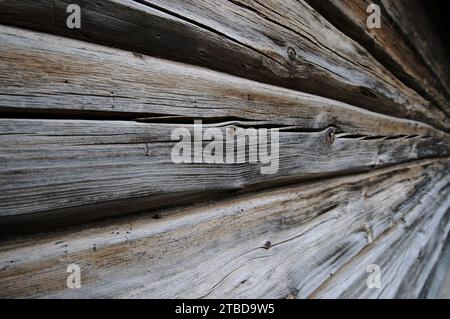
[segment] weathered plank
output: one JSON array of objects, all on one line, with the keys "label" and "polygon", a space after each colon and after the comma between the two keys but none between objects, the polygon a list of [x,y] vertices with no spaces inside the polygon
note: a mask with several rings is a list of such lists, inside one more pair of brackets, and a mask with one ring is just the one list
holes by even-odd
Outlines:
[{"label": "weathered plank", "polygon": [[[250,148],[248,142],[237,162],[235,137],[241,136],[239,129],[257,124],[244,122],[209,124],[223,134],[223,163],[217,162],[207,164],[206,159],[196,163],[174,163],[171,154],[180,137],[172,140],[172,132],[177,128],[186,128],[198,141],[192,124],[140,123],[129,121],[99,121],[0,119],[0,175],[3,182],[0,186],[0,220],[1,232],[15,230],[11,225],[16,224],[32,225],[36,231],[40,220],[50,224],[52,220],[60,220],[67,224],[81,220],[98,218],[97,212],[102,216],[148,209],[161,202],[161,196],[176,199],[182,195],[203,193],[203,197],[209,198],[212,192],[247,190],[252,186],[258,188],[270,185],[365,170],[384,165],[390,165],[422,158],[450,155],[450,149],[447,142],[428,136],[412,135],[363,137],[344,133],[336,133],[332,127],[317,131],[302,131],[298,127],[293,131],[288,127],[279,132],[279,154],[274,151],[275,144],[271,133],[265,141],[259,137],[258,149]],[[270,162],[262,164],[261,149],[269,149]],[[235,161],[226,160],[225,152],[229,149],[233,150]],[[258,155],[256,163],[250,163],[249,158]],[[124,208],[125,200],[133,203]],[[208,140],[204,138],[203,145],[209,144]]]},{"label": "weathered plank", "polygon": [[[412,90],[406,87],[366,52],[364,48],[341,33],[304,2],[271,3],[287,22],[286,26],[275,22],[279,17],[264,7],[250,1],[244,5],[225,1],[168,2],[154,1],[140,1],[148,6],[131,1],[120,0],[110,1],[68,1],[72,3],[79,3],[83,9],[83,28],[78,31],[69,30],[65,27],[66,7],[69,2],[39,0],[40,6],[34,1],[8,1],[0,3],[2,22],[80,38],[198,65],[252,79],[325,96],[378,112],[424,121],[437,127],[448,129],[450,120],[441,111],[434,108]],[[44,15],[52,19],[42,19]],[[26,10],[26,15],[20,16]]]},{"label": "weathered plank", "polygon": [[220,73],[144,56],[136,56],[131,53],[58,37],[2,26],[0,54],[0,105],[1,111],[36,110],[37,117],[49,114],[40,112],[44,110],[57,111],[56,116],[63,116],[67,110],[66,117],[87,117],[86,113],[108,118],[117,113],[119,118],[130,118],[167,115],[215,120],[238,119],[268,121],[273,125],[288,126],[298,126],[304,129],[322,130],[331,125],[346,133],[381,136],[418,134],[448,139],[448,135],[418,122],[398,119],[377,114],[335,101],[294,91],[230,76]]},{"label": "weathered plank", "polygon": [[[260,176],[258,165],[176,165],[171,162],[170,153],[175,142],[170,143],[171,132],[178,124],[167,124],[170,118],[159,117],[145,120],[163,122],[159,124],[110,121],[2,121],[3,176],[5,181],[1,211],[3,216],[2,229],[8,232],[13,221],[38,227],[38,220],[66,223],[146,209],[166,203],[168,198],[186,200],[190,197],[209,196],[215,191],[235,191],[251,185],[289,179],[304,179],[357,170],[431,156],[448,155],[448,135],[421,123],[384,116],[334,101],[236,78],[222,74],[147,57],[136,57],[130,53],[88,44],[80,49],[80,42],[42,35],[6,27],[7,32],[2,35],[3,74],[9,74],[2,82],[1,105],[5,108],[28,108],[59,110],[83,110],[135,115],[162,114],[181,116],[190,124],[195,117],[203,118],[219,125],[221,119],[233,118],[259,121],[255,125],[266,127],[277,126],[287,131],[281,135],[281,170],[274,176]],[[252,122],[242,120],[234,124],[251,126]],[[330,146],[327,141],[337,133],[337,140]],[[179,117],[174,117],[175,122],[182,122]],[[357,153],[358,162],[352,161]]]},{"label": "weathered plank", "polygon": [[450,295],[450,236],[448,236],[440,253],[439,258],[429,276],[419,297],[429,299],[437,299],[435,298],[443,299],[448,298]]},{"label": "weathered plank", "polygon": [[[449,232],[450,226],[446,224],[445,220],[440,223],[432,236],[428,240],[425,246],[421,247],[416,259],[402,279],[402,281],[398,288],[394,298],[405,298],[416,299],[420,297],[423,291],[429,277],[433,275],[433,267],[437,264]],[[446,213],[450,215],[450,210]],[[446,270],[450,269],[448,266]]]},{"label": "weathered plank", "polygon": [[[304,75],[308,82],[315,86],[323,86],[324,91],[328,91],[327,86],[331,83],[330,93],[312,92],[373,110],[403,117],[411,117],[431,123],[428,118],[440,119],[442,124],[448,122],[448,117],[401,83],[383,66],[379,63],[361,46],[335,28],[304,1],[267,1],[263,3],[253,0],[206,1],[162,0],[142,0],[145,2],[210,27],[268,55],[281,64],[289,65],[290,72]],[[345,96],[346,94],[355,96],[354,100]],[[418,112],[414,117],[410,112]],[[366,101],[367,94],[371,97]]]},{"label": "weathered plank", "polygon": [[[366,21],[368,17],[367,7],[374,2],[370,0],[353,1],[349,0],[306,0],[310,5],[335,26],[340,30],[362,45],[372,55],[381,63],[391,71],[394,75],[427,99],[431,101],[449,116],[450,112],[450,106],[448,102],[449,97],[443,85],[427,66],[417,54],[413,47],[411,47],[409,38],[406,38],[404,34],[398,30],[396,25],[392,19],[389,19],[387,13],[382,12],[381,17],[381,28],[376,28],[368,29],[366,25]],[[409,21],[408,25],[415,24],[415,21]],[[434,43],[434,46],[440,46],[440,43]]]},{"label": "weathered plank", "polygon": [[[450,188],[449,180],[447,177],[440,186],[444,187],[438,192],[430,195],[428,202],[429,207],[425,210],[419,204],[415,207],[399,222],[374,242],[372,246],[365,249],[343,267],[309,297],[314,298],[405,298],[418,297],[423,285],[423,279],[420,273],[416,273],[416,267],[424,267],[417,260],[423,258],[420,254],[429,249],[426,254],[432,253],[434,247],[426,244],[435,241],[444,241],[450,229],[450,198],[447,192]],[[366,280],[369,275],[366,267],[372,263],[380,267],[381,288],[369,288]]]},{"label": "weathered plank", "polygon": [[[359,175],[330,179],[326,183],[314,182],[299,186],[271,190],[251,195],[246,195],[208,205],[165,212],[157,220],[144,215],[77,228],[4,240],[0,246],[0,296],[5,297],[187,297],[192,298],[235,297],[305,297],[362,250],[374,241],[388,229],[406,218],[408,225],[415,222],[421,227],[423,219],[440,220],[442,208],[449,203],[448,172],[450,168],[448,161],[427,160],[411,164],[382,169]],[[81,289],[66,289],[66,266],[76,262],[81,268]]]}]

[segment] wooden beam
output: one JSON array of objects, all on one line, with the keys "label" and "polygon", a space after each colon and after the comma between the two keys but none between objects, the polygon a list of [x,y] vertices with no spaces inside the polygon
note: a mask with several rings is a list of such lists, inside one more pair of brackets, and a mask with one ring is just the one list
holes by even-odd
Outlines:
[{"label": "wooden beam", "polygon": [[[443,251],[450,227],[446,222],[446,220],[442,220],[439,224],[434,233],[428,240],[425,245],[421,246],[416,259],[402,279],[401,283],[398,287],[397,292],[393,298],[416,299],[421,297],[425,288],[427,279],[431,276],[436,275],[434,267],[438,264],[440,256]],[[450,210],[446,213],[450,215]],[[420,232],[418,236],[423,235]],[[448,266],[445,271],[449,270]]]},{"label": "wooden beam", "polygon": [[[303,1],[273,2],[268,3],[269,8],[252,1],[247,3],[223,1],[138,1],[117,0],[81,1],[39,0],[39,2],[26,0],[15,1],[7,0],[0,4],[0,18],[3,23],[27,27],[123,48],[134,51],[202,66],[263,82],[321,95],[381,113],[423,121],[442,129],[448,130],[450,121],[443,112],[433,107],[415,92],[404,85],[379,63],[368,54],[364,48],[340,32]],[[79,3],[83,9],[83,27],[78,31],[67,29],[65,23],[67,14],[65,10],[69,3]],[[281,25],[275,22],[280,17],[273,12],[275,7],[287,24]]]},{"label": "wooden beam", "polygon": [[[0,297],[55,297],[60,298],[133,297],[162,298],[169,297],[212,298],[216,297],[229,298],[245,297],[256,298],[304,297],[309,295],[347,263],[368,250],[374,257],[381,252],[377,243],[386,243],[386,232],[406,236],[402,243],[415,236],[422,227],[426,235],[441,218],[449,203],[448,172],[450,168],[448,160],[427,160],[357,175],[331,179],[326,182],[313,182],[299,186],[276,189],[205,205],[162,212],[159,219],[152,219],[148,214],[108,221],[88,226],[2,240],[0,247]],[[77,263],[81,269],[81,289],[67,289],[66,282],[67,277],[66,268],[70,263]],[[403,254],[402,247],[391,246],[383,252]],[[411,236],[404,232],[411,228]]]},{"label": "wooden beam", "polygon": [[[246,155],[241,163],[225,161],[225,153],[228,148],[237,153],[233,134],[253,123],[240,122],[218,123],[208,126],[217,128],[223,135],[223,163],[212,164],[200,163],[175,163],[172,158],[172,151],[179,140],[172,140],[171,135],[176,128],[186,128],[194,139],[193,124],[139,123],[131,121],[32,120],[10,119],[0,119],[0,147],[2,159],[0,174],[3,182],[0,186],[0,231],[18,231],[11,225],[21,226],[31,225],[35,231],[39,226],[41,221],[54,227],[53,222],[60,221],[68,224],[122,213],[140,211],[154,207],[156,203],[167,202],[167,196],[175,200],[183,195],[200,194],[205,198],[211,197],[211,192],[227,192],[265,187],[272,185],[361,171],[423,158],[446,156],[450,155],[449,144],[435,137],[417,135],[381,136],[369,137],[336,132],[332,127],[317,131],[301,131],[300,127],[292,131],[287,127],[279,132],[279,154],[273,153],[270,163],[262,164],[260,154],[257,163],[250,163],[249,156],[257,151],[247,145],[244,149]],[[265,142],[260,140],[259,147],[267,146],[269,150],[275,146],[270,135]],[[263,172],[264,166],[267,170],[272,167],[270,174]],[[204,140],[203,145],[210,143]]]},{"label": "wooden beam", "polygon": [[[0,111],[23,112],[36,111],[30,114],[36,117],[50,116],[71,118],[134,119],[144,117],[154,117],[147,121],[156,121],[155,117],[168,116],[188,118],[201,118],[214,122],[232,120],[256,120],[282,126],[297,126],[307,129],[322,130],[331,125],[346,133],[377,136],[418,134],[448,139],[448,135],[420,122],[402,120],[366,111],[350,105],[323,98],[230,76],[225,74],[144,56],[137,56],[132,53],[81,42],[8,27],[2,27],[0,53],[0,74]],[[161,118],[160,122],[168,121],[168,118]]]},{"label": "wooden beam", "polygon": [[449,289],[450,277],[450,236],[447,237],[441,251],[438,259],[429,275],[421,292],[419,298],[435,299],[442,299],[446,297],[450,291]]}]

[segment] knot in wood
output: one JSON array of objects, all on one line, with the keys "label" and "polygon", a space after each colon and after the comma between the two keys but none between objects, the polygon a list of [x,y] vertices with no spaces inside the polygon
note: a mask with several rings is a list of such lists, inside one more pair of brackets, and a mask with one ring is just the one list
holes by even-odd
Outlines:
[{"label": "knot in wood", "polygon": [[331,127],[327,129],[325,133],[325,143],[329,145],[330,145],[335,141],[335,137],[336,129],[333,127]]},{"label": "knot in wood", "polygon": [[296,57],[296,53],[294,49],[292,47],[288,47],[287,49],[287,53],[290,60],[293,61],[294,61]]}]

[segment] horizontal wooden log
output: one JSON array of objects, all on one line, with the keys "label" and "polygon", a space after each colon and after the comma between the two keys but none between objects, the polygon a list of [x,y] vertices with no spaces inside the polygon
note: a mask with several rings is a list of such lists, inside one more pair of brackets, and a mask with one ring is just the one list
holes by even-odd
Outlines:
[{"label": "horizontal wooden log", "polygon": [[[417,273],[415,267],[422,267],[417,260],[423,258],[420,254],[425,252],[427,248],[433,250],[433,245],[427,246],[428,243],[435,241],[444,241],[450,229],[450,200],[448,193],[450,184],[448,178],[441,185],[441,193],[430,194],[429,205],[428,209],[424,211],[420,206],[415,207],[398,223],[384,234],[369,247],[364,250],[343,267],[309,297],[314,298],[380,298],[384,299],[393,298],[418,298],[423,285],[421,274]],[[371,273],[367,271],[367,266],[372,264],[378,265],[380,270],[380,288],[368,288],[367,279]]]},{"label": "horizontal wooden log", "polygon": [[[397,29],[397,25],[388,17],[387,13],[382,12],[380,18],[381,27],[369,29],[366,26],[366,22],[369,15],[367,11],[368,6],[374,2],[367,0],[358,1],[346,0],[305,0],[310,5],[335,26],[340,30],[360,44],[384,66],[388,68],[394,75],[419,93],[428,100],[433,101],[434,105],[440,108],[448,116],[450,113],[449,97],[444,86],[422,60],[414,48],[410,44],[410,39]],[[440,46],[440,43],[436,43],[432,46]],[[415,20],[407,24],[415,24]]]},{"label": "horizontal wooden log", "polygon": [[[301,128],[282,127],[279,133],[279,153],[275,153],[271,134],[260,132],[268,136],[266,141],[259,139],[258,149],[250,148],[247,140],[243,150],[245,154],[239,155],[234,136],[240,136],[239,130],[256,124],[249,122],[226,122],[208,125],[219,129],[223,136],[223,163],[209,163],[202,159],[199,163],[175,163],[172,157],[173,149],[180,139],[172,140],[172,134],[177,127],[189,130],[191,137],[189,144],[202,138],[194,133],[193,124],[140,123],[129,121],[34,120],[0,119],[0,175],[3,182],[0,186],[0,232],[16,231],[22,227],[31,226],[37,231],[42,221],[52,227],[61,222],[65,225],[111,215],[145,210],[167,202],[167,198],[173,198],[173,203],[189,194],[210,197],[212,192],[228,192],[261,188],[277,184],[367,170],[386,165],[391,165],[422,158],[448,156],[450,152],[449,143],[433,137],[417,135],[369,136],[354,135],[343,132],[339,133],[332,127],[316,131],[301,131]],[[270,162],[263,163],[259,152],[256,163],[250,162],[250,158],[265,147],[269,150]],[[225,160],[227,149],[233,150],[234,161]],[[205,146],[210,142],[204,138],[199,142]],[[187,155],[192,159],[192,150]],[[207,126],[201,132],[206,133]]]},{"label": "horizontal wooden log", "polygon": [[[305,91],[343,101],[379,112],[402,117],[412,118],[448,128],[449,118],[442,112],[401,83],[382,65],[377,61],[361,46],[347,37],[303,1],[267,1],[263,4],[253,0],[217,0],[213,1],[159,0],[141,0],[154,7],[160,8],[209,27],[269,56],[281,65],[288,66],[290,77],[296,79],[306,79],[312,90],[305,85]],[[316,91],[317,85],[322,86]]]},{"label": "horizontal wooden log", "polygon": [[[251,2],[245,4],[225,1],[168,2],[158,1],[128,1],[124,0],[74,1],[45,0],[33,1],[25,0],[15,1],[7,0],[0,3],[0,22],[27,27],[106,44],[202,66],[255,80],[321,95],[381,113],[423,121],[439,128],[448,130],[450,121],[441,111],[434,108],[416,93],[405,86],[366,52],[364,48],[337,30],[304,2],[270,3],[281,15],[288,25],[281,25],[275,22],[279,17],[270,10]],[[65,24],[67,15],[65,9],[69,3],[79,3],[83,9],[83,27],[78,31],[68,30]],[[297,18],[302,17],[302,24]]]},{"label": "horizontal wooden log", "polygon": [[[419,122],[402,120],[377,114],[335,101],[290,90],[233,77],[220,73],[143,56],[136,56],[131,53],[53,36],[2,26],[0,54],[0,111],[36,110],[36,117],[49,115],[42,110],[54,111],[56,117],[71,117],[84,117],[94,114],[101,118],[114,118],[112,114],[117,114],[116,118],[135,118],[149,116],[179,116],[191,118],[202,118],[211,121],[234,119],[266,121],[272,125],[289,126],[298,126],[305,129],[322,130],[330,125],[346,133],[376,136],[417,134],[448,139],[448,135]],[[167,118],[159,120],[164,122]]]},{"label": "horizontal wooden log", "polygon": [[[153,297],[226,298],[249,297],[306,297],[319,287],[325,280],[367,247],[371,250],[387,230],[405,220],[415,234],[424,221],[432,220],[433,225],[442,215],[442,210],[449,202],[448,172],[450,168],[448,160],[426,160],[353,176],[330,179],[327,183],[313,182],[299,186],[271,190],[198,207],[163,212],[158,220],[146,214],[88,226],[2,240],[0,247],[0,296],[9,298],[20,297],[92,298],[101,297]],[[81,270],[81,289],[66,289],[67,265],[77,263]],[[385,251],[393,251],[388,244]],[[423,229],[428,233],[428,226]]]},{"label": "horizontal wooden log", "polygon": [[[135,0],[38,0],[0,1],[0,220],[0,297],[65,298],[146,298],[196,298],[415,297],[429,295],[433,288],[430,278],[450,229],[450,146],[447,85],[442,51],[431,55],[426,46],[437,40],[404,24],[415,15],[395,17],[405,3],[390,5],[390,0],[380,0],[387,29],[366,32],[363,25],[365,0],[357,4],[329,1],[319,8],[314,0],[261,1],[253,0]],[[256,149],[249,148],[226,163],[175,163],[171,155],[177,142],[170,136],[179,128],[195,137],[188,145],[206,146],[211,139],[200,141],[192,124],[196,118],[225,138],[224,148],[238,153],[233,140],[247,127],[264,134],[271,129],[279,130],[279,154],[274,152],[274,141],[260,141]],[[74,3],[82,6],[82,30],[66,29],[66,5]],[[375,263],[382,267],[382,289],[367,288],[367,265]],[[67,289],[68,265],[75,263],[81,267],[82,289]],[[331,16],[345,17],[344,22],[333,22],[323,9],[340,9]],[[268,147],[272,154],[269,163],[261,163],[261,150]],[[131,213],[141,214],[74,225]],[[409,40],[412,34],[419,34],[418,41]],[[250,158],[258,158],[260,162],[248,163]],[[70,224],[71,228],[51,229]]]}]

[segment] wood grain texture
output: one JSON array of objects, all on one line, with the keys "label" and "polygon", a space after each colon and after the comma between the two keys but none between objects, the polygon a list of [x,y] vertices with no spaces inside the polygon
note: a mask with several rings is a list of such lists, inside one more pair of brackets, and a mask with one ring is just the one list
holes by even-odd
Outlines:
[{"label": "wood grain texture", "polygon": [[[444,114],[399,81],[385,68],[367,53],[365,49],[335,28],[304,2],[268,2],[264,7],[253,1],[243,3],[224,1],[178,1],[141,1],[137,2],[121,0],[109,1],[74,1],[83,7],[84,27],[79,31],[68,30],[65,26],[65,10],[67,3],[63,1],[38,0],[44,3],[38,6],[36,2],[7,0],[1,3],[2,8],[0,22],[12,24],[116,46],[143,53],[198,65],[259,81],[325,96],[377,112],[424,121],[439,128],[449,130],[449,120]],[[275,23],[280,19],[284,20],[284,24]],[[25,11],[27,16],[19,16]]]},{"label": "wood grain texture", "polygon": [[448,299],[450,295],[450,238],[448,235],[447,238],[441,251],[440,250],[440,255],[431,272],[428,277],[423,289],[422,290],[419,297],[429,299]]},{"label": "wood grain texture", "polygon": [[[3,240],[0,247],[0,296],[5,297],[66,297],[83,298],[112,297],[181,297],[196,298],[279,297],[294,296],[300,298],[308,296],[341,267],[366,250],[377,246],[379,241],[385,243],[386,233],[397,233],[397,225],[401,224],[401,236],[408,225],[414,235],[421,226],[426,234],[442,217],[442,212],[449,204],[448,172],[450,168],[448,160],[428,160],[353,176],[330,179],[326,183],[318,182],[292,187],[276,189],[202,206],[166,212],[156,220],[147,215],[126,218],[85,227]],[[82,273],[82,289],[66,289],[66,266],[71,263],[79,263]],[[396,246],[385,250],[392,252]],[[403,250],[394,250],[401,255]]]},{"label": "wood grain texture", "polygon": [[[410,43],[409,38],[399,31],[395,23],[386,12],[381,12],[381,28],[376,28],[368,29],[366,25],[366,21],[369,15],[367,11],[368,6],[374,2],[367,0],[358,1],[348,0],[305,0],[323,16],[341,31],[359,43],[384,66],[388,68],[394,75],[427,99],[433,102],[435,106],[439,108],[448,115],[450,114],[449,96],[446,89],[443,86],[447,83],[442,83],[427,66],[416,52],[417,52]],[[437,40],[434,45],[438,46],[442,45]],[[417,20],[409,21],[409,24],[414,24]]]},{"label": "wood grain texture", "polygon": [[[406,8],[408,1],[374,0],[382,7],[383,29],[368,31],[365,27],[367,1],[261,0],[0,0],[0,275],[0,298],[413,298],[436,295],[435,271],[443,272],[442,252],[446,250],[450,225],[450,137],[448,61],[428,20],[421,30],[410,22],[427,16]],[[237,152],[234,139],[246,128],[279,130],[279,152],[270,163],[248,163],[258,149],[247,148],[230,163],[174,163],[170,155],[177,141],[170,138],[175,129],[184,128],[194,136],[193,120],[203,120],[203,129],[214,128],[226,138],[224,146]],[[74,3],[82,7],[82,29],[73,31],[66,27],[66,5]],[[68,289],[66,267],[73,262],[81,267],[82,289]],[[369,289],[366,283],[368,264],[380,264],[382,289]],[[258,148],[275,150],[270,142],[260,140]],[[277,166],[274,174],[261,174],[271,163]],[[422,7],[414,0],[411,8]],[[211,140],[199,141],[204,147]]]},{"label": "wood grain texture", "polygon": [[[157,207],[171,199],[183,200],[207,198],[214,192],[231,192],[254,186],[309,179],[363,170],[423,158],[449,155],[449,135],[422,123],[383,115],[331,100],[234,77],[220,73],[81,42],[3,26],[1,54],[0,104],[3,110],[44,110],[68,112],[67,116],[81,116],[87,112],[133,118],[142,117],[137,121],[29,120],[0,119],[0,137],[3,163],[0,173],[5,181],[0,208],[2,232],[10,230],[12,224],[32,225],[38,230],[41,221],[67,224]],[[171,162],[171,150],[176,143],[169,138],[176,127],[189,127],[194,118],[204,119],[211,126],[226,128],[249,127],[280,128],[280,169],[276,175],[260,176],[261,165],[240,164],[234,165],[188,164],[178,165]]]},{"label": "wood grain texture", "polygon": [[[280,64],[289,65],[290,73],[298,78],[297,74],[304,76],[310,84],[322,86],[324,90],[334,93],[313,92],[376,111],[398,116],[418,119],[431,123],[428,118],[435,118],[431,121],[438,125],[448,122],[448,117],[401,83],[383,66],[370,55],[364,48],[342,33],[303,1],[271,1],[243,0],[189,1],[143,0],[143,1],[190,19],[227,35],[270,56]],[[344,96],[354,94],[355,100]],[[366,95],[379,101],[366,99]],[[434,121],[437,119],[442,120],[440,124]],[[417,112],[415,116],[410,113]]]},{"label": "wood grain texture", "polygon": [[376,136],[416,134],[448,139],[448,135],[423,123],[398,119],[367,111],[353,106],[328,99],[243,79],[212,71],[144,56],[137,56],[132,53],[68,39],[2,26],[0,54],[0,111],[35,110],[38,117],[48,115],[42,111],[49,110],[61,117],[67,111],[66,117],[87,117],[91,114],[95,114],[102,119],[117,113],[117,118],[131,119],[155,117],[146,121],[155,121],[157,116],[169,116],[189,118],[202,118],[209,121],[232,120],[257,120],[281,126],[296,126],[306,129],[322,130],[330,126],[347,133]]},{"label": "wood grain texture", "polygon": [[[433,195],[431,191],[428,206],[425,210],[419,205],[410,210],[397,224],[375,241],[371,247],[364,250],[339,270],[334,276],[329,279],[309,297],[313,298],[418,298],[428,273],[428,269],[419,269],[424,272],[418,272],[417,267],[424,268],[430,265],[422,259],[433,253],[437,247],[430,243],[444,241],[448,234],[450,227],[450,198],[448,194],[449,184],[448,178],[440,184],[436,184],[438,191]],[[381,288],[368,288],[366,281],[369,275],[366,267],[371,264],[377,264],[381,270]]]},{"label": "wood grain texture", "polygon": [[[446,240],[448,236],[450,227],[446,222],[449,218],[447,216],[447,219],[440,222],[438,226],[428,240],[420,249],[416,259],[402,279],[401,283],[394,298],[403,298],[416,299],[421,297],[426,289],[426,283],[429,277],[434,275],[435,269],[433,269],[438,263],[444,248]],[[450,210],[448,210],[446,214],[450,215]],[[419,236],[423,235],[419,231]]]},{"label": "wood grain texture", "polygon": [[[13,224],[32,225],[36,231],[41,220],[50,223],[54,219],[72,223],[81,220],[98,218],[95,213],[101,210],[102,216],[152,208],[161,196],[177,199],[181,195],[203,193],[204,198],[210,197],[212,192],[226,192],[265,187],[269,185],[360,171],[422,158],[446,156],[450,155],[449,144],[429,136],[411,135],[367,137],[335,132],[333,128],[312,132],[281,130],[279,134],[279,155],[274,156],[279,163],[273,174],[263,175],[261,168],[273,164],[249,163],[248,159],[253,150],[245,147],[246,157],[241,163],[228,164],[185,163],[175,164],[170,153],[179,140],[171,141],[171,135],[175,128],[185,128],[190,130],[194,137],[193,124],[141,123],[129,121],[24,120],[16,119],[0,119],[1,177],[4,183],[0,186],[0,223],[2,232],[11,230]],[[208,125],[220,129],[225,138],[252,123],[227,122]],[[227,148],[237,149],[234,140],[227,139],[224,143]],[[266,145],[271,148],[271,138],[266,142],[260,140],[259,149]],[[138,200],[126,208],[117,203]]]}]

